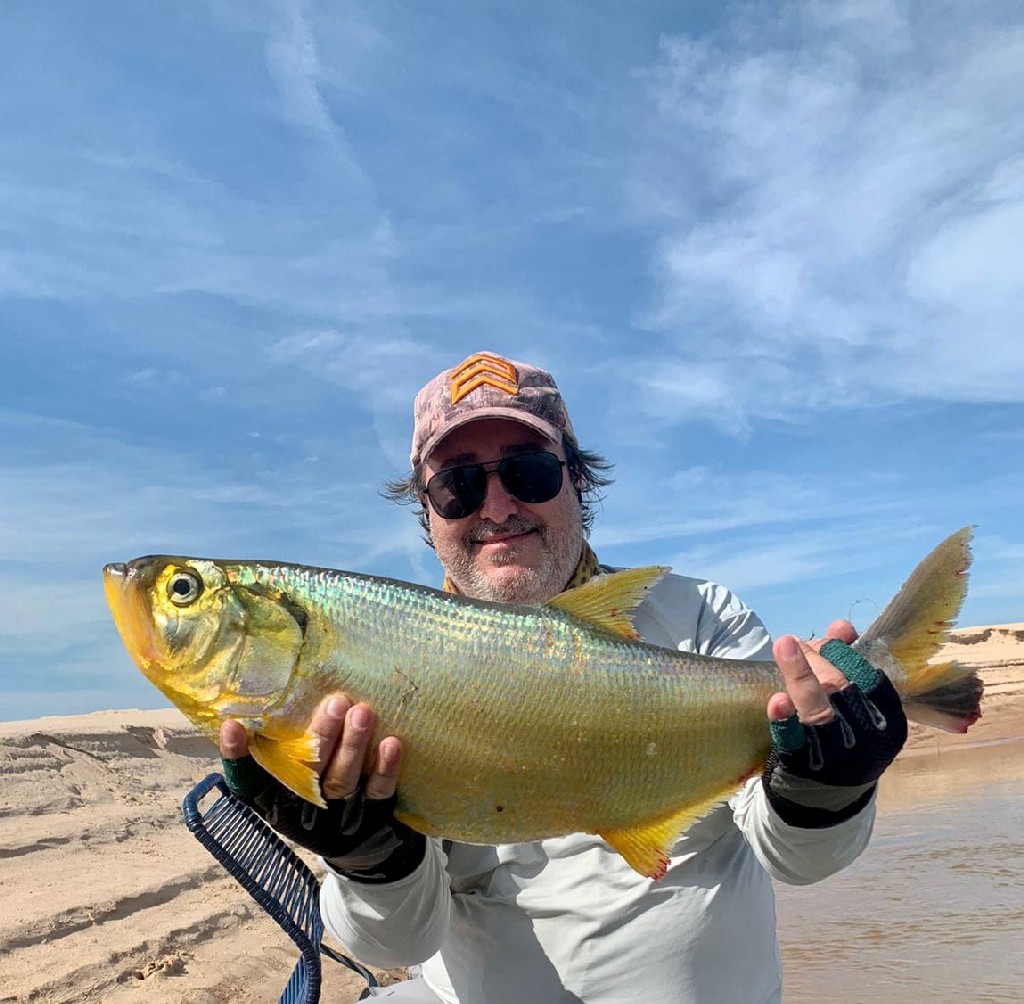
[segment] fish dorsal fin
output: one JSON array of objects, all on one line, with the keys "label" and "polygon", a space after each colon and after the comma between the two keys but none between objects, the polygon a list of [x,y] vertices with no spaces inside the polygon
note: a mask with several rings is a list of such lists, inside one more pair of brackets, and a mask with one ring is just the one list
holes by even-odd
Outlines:
[{"label": "fish dorsal fin", "polygon": [[548,601],[548,605],[599,626],[606,630],[631,640],[639,638],[632,621],[632,612],[641,602],[649,589],[664,577],[670,570],[667,566],[648,566],[622,570],[597,576],[577,587],[564,591]]},{"label": "fish dorsal fin", "polygon": [[317,762],[319,751],[319,737],[310,732],[290,735],[270,735],[259,731],[250,736],[249,743],[250,751],[257,763],[284,785],[304,799],[322,808],[327,807],[320,786],[320,777],[312,766]]},{"label": "fish dorsal fin", "polygon": [[731,784],[715,792],[712,796],[674,811],[663,817],[635,826],[601,831],[598,835],[620,854],[631,867],[640,874],[655,880],[661,879],[668,869],[671,849],[677,838],[688,828],[736,791],[736,784]]}]

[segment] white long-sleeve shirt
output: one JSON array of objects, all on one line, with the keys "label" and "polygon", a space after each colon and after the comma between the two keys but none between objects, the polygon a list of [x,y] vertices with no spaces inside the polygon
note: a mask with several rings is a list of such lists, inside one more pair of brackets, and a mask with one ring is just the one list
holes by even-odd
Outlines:
[{"label": "white long-sleeve shirt", "polygon": [[[423,963],[423,976],[440,1001],[450,1004],[617,1004],[641,1002],[720,1004],[758,1004],[782,999],[772,879],[801,885],[825,878],[852,862],[867,844],[874,819],[874,802],[853,818],[829,829],[808,830],[788,826],[771,808],[756,777],[683,834],[674,845],[669,873],[657,883],[637,874],[597,836],[581,834],[535,842],[488,847],[428,840],[424,862],[409,876],[389,884],[361,884],[328,871],[321,890],[321,910],[327,929],[354,955],[368,964],[388,967]],[[633,619],[645,641],[686,651],[731,658],[771,658],[771,638],[757,617],[723,586],[671,575],[653,588]]]}]

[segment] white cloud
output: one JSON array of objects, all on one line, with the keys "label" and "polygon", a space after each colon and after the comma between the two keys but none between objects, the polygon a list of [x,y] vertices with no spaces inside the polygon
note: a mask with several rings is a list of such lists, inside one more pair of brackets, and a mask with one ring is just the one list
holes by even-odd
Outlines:
[{"label": "white cloud", "polygon": [[383,410],[397,410],[405,417],[411,415],[411,403],[421,383],[424,368],[431,366],[435,354],[429,346],[407,337],[375,337],[345,334],[335,330],[327,329],[295,333],[276,343],[270,351],[270,362],[289,362],[294,363],[358,395],[361,404],[367,404]]},{"label": "white cloud", "polygon": [[271,19],[272,28],[266,45],[267,67],[279,90],[286,119],[326,143],[351,174],[369,192],[368,179],[355,160],[341,124],[333,116],[321,90],[322,71],[315,31],[311,22],[307,4],[302,0],[280,0],[276,5],[277,17]]},{"label": "white cloud", "polygon": [[[649,86],[656,113],[638,164],[637,208],[665,228],[654,264],[660,299],[644,321],[672,344],[663,361],[689,370],[699,360],[695,381],[670,397],[676,416],[708,418],[735,432],[744,429],[743,416],[793,415],[828,406],[838,395],[846,406],[918,397],[980,401],[1024,401],[1024,302],[1017,274],[1024,255],[1024,199],[1020,162],[1024,153],[1024,28],[976,18],[966,26],[949,7],[943,19],[901,2],[791,3],[777,22],[741,7],[730,32],[715,39],[667,38]],[[642,380],[654,415],[664,417],[665,366],[655,365],[657,380]]]},{"label": "white cloud", "polygon": [[[982,201],[975,212],[968,217],[952,220],[922,246],[911,263],[908,276],[909,290],[918,297],[983,316],[994,321],[1008,298],[1020,299],[1021,295],[1021,235],[1024,231],[1024,190],[1020,195]],[[1013,167],[1021,173],[1017,183],[1024,188],[1024,162],[1015,161]]]}]

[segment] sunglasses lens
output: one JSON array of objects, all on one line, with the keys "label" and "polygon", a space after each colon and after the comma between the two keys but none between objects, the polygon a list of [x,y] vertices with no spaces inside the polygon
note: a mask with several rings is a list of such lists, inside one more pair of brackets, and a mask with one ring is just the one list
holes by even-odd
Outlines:
[{"label": "sunglasses lens", "polygon": [[433,508],[443,519],[460,519],[477,510],[483,503],[486,493],[487,474],[481,465],[467,465],[441,471],[430,479],[426,487],[427,494]]},{"label": "sunglasses lens", "polygon": [[[443,470],[431,477],[426,486],[426,493],[434,511],[444,519],[461,519],[477,511],[486,499],[488,471],[496,469],[494,463],[464,465]],[[563,462],[551,453],[540,452],[519,455],[502,460],[496,464],[497,473],[506,491],[522,503],[543,503],[552,499],[561,491]]]},{"label": "sunglasses lens", "polygon": [[541,503],[549,501],[557,495],[562,485],[562,464],[556,456],[550,453],[541,452],[521,455],[502,461],[498,466],[499,475],[506,489],[518,500],[527,503]]}]

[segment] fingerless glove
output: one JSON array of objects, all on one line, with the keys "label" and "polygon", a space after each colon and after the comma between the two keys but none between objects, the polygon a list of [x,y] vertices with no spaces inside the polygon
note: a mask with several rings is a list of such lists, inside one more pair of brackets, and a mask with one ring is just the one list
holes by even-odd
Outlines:
[{"label": "fingerless glove", "polygon": [[327,799],[327,808],[321,808],[301,798],[275,779],[249,756],[222,760],[225,781],[234,795],[252,808],[274,829],[292,842],[321,856],[333,870],[353,880],[370,883],[393,882],[410,874],[423,861],[427,838],[394,818],[395,796],[385,799],[368,799],[361,787],[343,799]]},{"label": "fingerless glove", "polygon": [[771,722],[773,747],[761,779],[769,802],[785,822],[803,828],[826,828],[850,818],[867,805],[878,779],[906,742],[908,725],[899,697],[891,682],[854,649],[835,639],[824,644],[819,652],[842,672],[851,683],[830,697],[835,717],[821,725],[804,725],[795,715],[781,722]]}]

